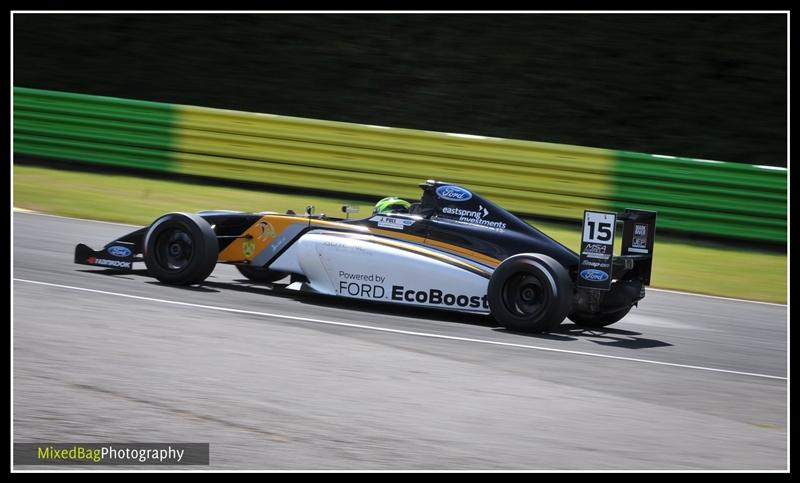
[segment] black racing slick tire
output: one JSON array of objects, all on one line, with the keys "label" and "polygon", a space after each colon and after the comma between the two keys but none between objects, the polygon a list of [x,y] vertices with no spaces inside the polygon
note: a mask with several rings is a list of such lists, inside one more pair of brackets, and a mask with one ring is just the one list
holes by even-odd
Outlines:
[{"label": "black racing slick tire", "polygon": [[199,283],[205,280],[215,268],[218,256],[219,245],[216,235],[208,222],[196,214],[184,213],[170,213],[159,218],[148,228],[144,243],[144,260],[150,274],[163,283],[178,285],[190,285]]},{"label": "black racing slick tire", "polygon": [[573,295],[572,284],[567,270],[553,258],[540,254],[519,254],[504,260],[493,273],[488,286],[488,300],[491,314],[499,323],[508,329],[523,332],[545,332],[553,330],[561,324],[571,309]]},{"label": "black racing slick tire", "polygon": [[236,267],[241,274],[251,281],[259,283],[271,283],[282,279],[286,277],[289,273],[243,265],[237,265]]},{"label": "black racing slick tire", "polygon": [[596,314],[576,312],[569,315],[568,318],[577,325],[592,328],[601,328],[612,324],[620,320],[627,315],[631,308],[629,306],[628,308],[612,312]]}]

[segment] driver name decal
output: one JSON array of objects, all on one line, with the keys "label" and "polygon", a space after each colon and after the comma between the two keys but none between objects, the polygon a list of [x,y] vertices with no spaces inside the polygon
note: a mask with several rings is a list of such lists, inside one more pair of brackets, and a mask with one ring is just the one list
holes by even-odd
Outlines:
[{"label": "driver name decal", "polygon": [[414,219],[409,219],[387,216],[375,216],[369,219],[371,220],[369,221],[376,222],[379,227],[389,228],[399,230],[403,230],[406,226],[410,226],[414,224]]}]

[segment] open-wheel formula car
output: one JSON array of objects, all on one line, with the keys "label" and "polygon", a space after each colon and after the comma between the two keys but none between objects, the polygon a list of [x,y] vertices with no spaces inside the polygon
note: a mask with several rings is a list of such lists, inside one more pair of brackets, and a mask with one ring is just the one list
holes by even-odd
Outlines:
[{"label": "open-wheel formula car", "polygon": [[[203,211],[196,213],[168,213],[147,226],[122,236],[96,251],[81,243],[75,248],[75,263],[127,271],[137,262],[144,262],[150,275],[167,284],[189,285],[202,283],[219,263],[234,264],[243,275],[254,282],[275,282],[288,277],[291,285],[301,290],[341,297],[493,315],[502,326],[516,331],[547,332],[557,328],[566,317],[582,326],[601,327],[617,322],[644,297],[644,287],[650,283],[655,222],[655,212],[630,209],[621,214],[585,210],[581,251],[577,254],[511,213],[466,188],[448,183],[430,180],[421,184],[422,198],[404,213],[375,213],[363,218],[344,219],[315,215],[310,208],[304,214],[264,212]],[[612,253],[617,219],[624,221],[621,255]]]}]

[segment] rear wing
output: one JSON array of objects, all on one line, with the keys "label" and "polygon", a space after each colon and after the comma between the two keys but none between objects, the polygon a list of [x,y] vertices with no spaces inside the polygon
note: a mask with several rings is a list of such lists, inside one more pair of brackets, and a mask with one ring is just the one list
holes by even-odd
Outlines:
[{"label": "rear wing", "polygon": [[[636,278],[646,285],[650,285],[656,218],[656,212],[642,210],[626,209],[622,215],[612,212],[584,211],[579,268],[576,283],[578,287],[600,290],[610,290],[612,279],[625,275],[628,278]],[[620,255],[615,257],[613,250],[617,221],[623,221],[623,237]]]}]

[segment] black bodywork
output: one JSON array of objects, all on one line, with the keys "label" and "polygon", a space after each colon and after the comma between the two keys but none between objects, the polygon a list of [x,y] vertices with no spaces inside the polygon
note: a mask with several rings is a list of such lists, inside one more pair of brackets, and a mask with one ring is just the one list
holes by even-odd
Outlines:
[{"label": "black bodywork", "polygon": [[[424,190],[420,203],[411,206],[411,214],[421,215],[427,222],[414,225],[426,238],[467,248],[500,260],[521,253],[538,253],[550,256],[567,269],[571,280],[575,282],[578,276],[580,256],[576,253],[511,213],[473,192],[467,201],[451,201],[437,195],[437,189],[452,184],[430,180],[419,185]],[[649,285],[652,265],[652,255],[623,254],[613,258],[613,282],[609,291],[590,290],[576,287],[572,311],[594,314],[613,313],[629,308],[644,297],[644,286]],[[469,217],[465,220],[457,214],[451,214],[454,208],[463,212],[480,213],[484,224],[471,223]],[[626,223],[638,220],[639,211],[627,210],[617,219]]]}]

